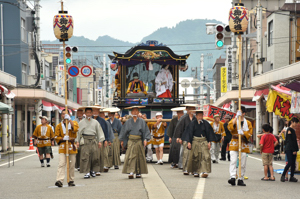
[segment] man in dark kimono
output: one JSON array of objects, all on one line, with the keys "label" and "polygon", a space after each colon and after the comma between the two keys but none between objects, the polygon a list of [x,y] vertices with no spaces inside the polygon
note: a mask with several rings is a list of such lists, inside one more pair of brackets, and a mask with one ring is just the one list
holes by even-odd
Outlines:
[{"label": "man in dark kimono", "polygon": [[119,169],[119,165],[121,165],[120,154],[120,144],[119,135],[121,131],[122,125],[120,120],[116,118],[115,117],[116,114],[114,113],[117,113],[121,110],[117,108],[111,108],[106,110],[110,111],[108,113],[109,118],[107,121],[110,125],[113,131],[114,135],[114,139],[111,147],[112,149],[112,155],[109,160],[111,165],[115,165],[114,166],[115,169]]},{"label": "man in dark kimono", "polygon": [[[226,114],[225,119],[224,127],[226,135],[224,138],[221,151],[221,159],[219,160],[226,161],[226,150],[227,146],[230,142],[232,137],[232,135],[228,129],[228,124],[231,119],[231,118],[228,114],[227,116]],[[230,161],[230,153],[228,150],[228,161]]]},{"label": "man in dark kimono", "polygon": [[[181,144],[180,155],[182,158],[182,162],[183,174],[185,175],[189,175],[189,173],[187,171],[187,164],[190,150],[187,149],[187,142],[183,142],[182,139],[183,136],[184,138],[184,134],[185,130],[190,123],[194,120],[196,119],[194,115],[193,109],[194,110],[199,106],[192,104],[186,104],[182,106],[185,106],[187,111],[187,112],[185,115],[181,117],[176,126],[174,135],[176,139],[176,141],[180,143]],[[179,168],[180,166],[180,159],[179,161]]]},{"label": "man in dark kimono", "polygon": [[122,173],[129,174],[129,179],[133,179],[133,175],[136,174],[136,178],[141,178],[141,174],[147,174],[148,172],[145,155],[145,148],[148,142],[151,138],[150,132],[148,127],[146,123],[143,119],[137,117],[139,113],[139,108],[143,108],[146,106],[134,106],[126,108],[131,110],[132,118],[126,121],[121,130],[119,138],[121,142],[121,146],[123,147],[127,146],[127,149],[123,168]]},{"label": "man in dark kimono", "polygon": [[104,133],[105,137],[105,139],[102,144],[102,147],[98,149],[99,159],[100,170],[98,172],[97,170],[95,176],[100,176],[102,171],[104,171],[103,168],[104,167],[103,164],[101,166],[101,162],[103,162],[104,154],[103,155],[104,148],[106,148],[108,143],[109,137],[108,127],[106,122],[105,119],[101,118],[99,115],[99,110],[103,107],[97,106],[92,106],[93,112],[93,119],[97,120],[99,123]]},{"label": "man in dark kimono", "polygon": [[180,143],[177,143],[174,134],[176,126],[181,117],[184,115],[184,110],[186,110],[186,108],[184,107],[177,107],[170,110],[177,113],[177,114],[171,121],[167,131],[167,135],[169,136],[169,143],[171,144],[170,148],[169,157],[169,163],[171,163],[171,168],[177,168],[178,166],[180,151]]},{"label": "man in dark kimono", "polygon": [[188,143],[188,149],[191,150],[188,161],[187,172],[194,173],[194,177],[198,177],[201,172],[201,177],[206,178],[208,177],[208,173],[211,173],[211,156],[209,150],[211,146],[211,142],[216,140],[213,129],[210,124],[210,123],[203,119],[203,110],[195,110],[196,114],[196,119],[191,122],[185,130],[183,140]]},{"label": "man in dark kimono", "polygon": [[[84,119],[84,111],[85,107],[80,107],[79,109],[78,107],[77,114],[77,118],[73,121],[75,121],[79,124],[80,121]],[[79,148],[77,148],[78,154],[77,152],[76,157],[75,170],[76,168],[79,172],[80,170],[80,156],[81,150],[79,145]]]}]

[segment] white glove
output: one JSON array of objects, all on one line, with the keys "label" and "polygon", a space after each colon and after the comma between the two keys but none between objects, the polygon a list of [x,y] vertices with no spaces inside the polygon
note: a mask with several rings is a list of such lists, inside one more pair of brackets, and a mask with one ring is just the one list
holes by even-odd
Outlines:
[{"label": "white glove", "polygon": [[243,130],[241,128],[239,131],[238,129],[238,134],[243,136],[244,134]]},{"label": "white glove", "polygon": [[67,114],[65,114],[64,119],[67,120],[71,120],[70,116]]},{"label": "white glove", "polygon": [[69,141],[69,136],[64,136],[63,140],[67,141],[68,139]]},{"label": "white glove", "polygon": [[239,109],[236,115],[236,118],[239,118],[237,117],[242,116],[242,113]]}]

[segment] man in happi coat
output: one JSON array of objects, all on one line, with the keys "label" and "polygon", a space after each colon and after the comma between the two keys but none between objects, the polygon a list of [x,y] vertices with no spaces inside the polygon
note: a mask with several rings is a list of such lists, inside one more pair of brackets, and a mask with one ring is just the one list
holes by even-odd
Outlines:
[{"label": "man in happi coat", "polygon": [[[239,110],[236,115],[236,117],[229,122],[228,127],[228,128],[232,135],[232,138],[229,145],[230,157],[230,178],[227,182],[233,186],[235,186],[236,184],[236,180],[237,170],[236,166],[238,158],[239,152],[239,136],[240,134],[242,138],[241,155],[241,162],[238,163],[241,164],[241,177],[238,178],[238,182],[237,185],[239,186],[246,186],[243,181],[246,170],[246,167],[247,153],[250,153],[250,148],[249,150],[250,145],[248,140],[252,136],[253,130],[251,122],[245,119],[246,110],[245,107],[241,107],[241,111]],[[241,129],[238,129],[239,120],[239,116],[241,116]]]},{"label": "man in happi coat", "polygon": [[106,121],[105,113],[108,112],[107,109],[102,109],[102,107],[99,111],[99,116],[103,119],[104,119],[107,125],[108,130],[108,134],[109,138],[108,139],[108,143],[106,147],[101,149],[101,153],[102,157],[100,157],[100,171],[103,166],[103,172],[108,172],[110,167],[112,167],[113,166],[109,160],[112,155],[112,149],[111,145],[115,137],[114,136],[113,130],[111,126],[108,121]]},{"label": "man in happi coat", "polygon": [[186,110],[186,108],[184,107],[177,107],[170,110],[177,113],[177,114],[171,121],[169,126],[167,130],[167,134],[169,137],[169,143],[171,144],[169,154],[169,158],[168,162],[171,163],[171,168],[177,168],[178,166],[179,159],[180,153],[180,147],[181,147],[180,143],[177,143],[174,134],[176,126],[181,117],[184,115],[184,110]]},{"label": "man in happi coat", "polygon": [[169,69],[169,65],[163,65],[162,68],[157,75],[155,81],[156,96],[159,98],[171,98],[172,96],[171,91],[172,93],[173,83],[173,78],[171,73]]},{"label": "man in happi coat", "polygon": [[163,165],[163,159],[162,161],[163,156],[164,140],[164,135],[167,124],[166,122],[161,122],[163,116],[161,112],[157,112],[156,115],[157,122],[150,122],[147,124],[149,128],[150,129],[151,129],[153,134],[152,143],[154,148],[155,148],[157,160],[157,164]]},{"label": "man in happi coat", "polygon": [[104,171],[104,151],[108,144],[109,136],[109,131],[107,123],[104,118],[100,117],[99,114],[100,109],[103,109],[103,107],[97,106],[91,106],[91,107],[93,110],[93,119],[94,119],[99,122],[100,125],[104,133],[105,137],[105,139],[102,144],[102,147],[98,149],[99,161],[99,170],[95,171],[96,172],[95,174],[96,176],[100,176],[102,174],[100,173]]},{"label": "man in happi coat", "polygon": [[[196,119],[193,111],[194,110],[196,109],[197,105],[191,104],[186,104],[182,106],[184,106],[186,107],[187,113],[183,116],[181,118],[178,122],[175,129],[175,135],[176,141],[180,143],[181,144],[180,155],[182,159],[182,163],[183,173],[185,175],[189,175],[189,173],[187,171],[187,164],[190,150],[187,149],[187,143],[185,140],[183,143],[182,138],[184,135],[185,130],[190,123],[194,120]],[[180,165],[180,161],[179,159],[179,163]]]},{"label": "man in happi coat", "polygon": [[[68,114],[67,115],[65,110],[63,110],[61,114],[62,122],[57,125],[55,129],[55,139],[56,141],[59,146],[59,161],[57,173],[56,181],[55,185],[58,187],[62,187],[65,176],[65,171],[67,163],[66,149],[67,150],[68,150],[69,158],[69,179],[68,186],[75,186],[74,181],[74,175],[76,158],[77,150],[75,144],[75,140],[77,137],[77,132],[79,128],[79,126],[77,122],[71,120],[69,115]],[[67,134],[66,125],[67,121],[68,123],[68,135],[65,134]],[[68,149],[67,149],[66,145],[66,141],[68,141]]]},{"label": "man in happi coat", "polygon": [[114,138],[111,146],[112,150],[112,154],[109,158],[110,165],[113,165],[115,169],[119,169],[120,164],[121,166],[120,153],[120,144],[119,135],[121,131],[122,125],[120,120],[116,118],[115,117],[115,113],[117,113],[121,110],[117,108],[110,108],[108,113],[109,118],[107,121],[111,127],[112,130],[114,134]]},{"label": "man in happi coat", "polygon": [[196,114],[196,120],[193,120],[188,126],[185,131],[183,139],[185,141],[188,143],[188,149],[191,150],[188,162],[187,171],[194,174],[194,177],[199,177],[199,174],[201,174],[201,177],[206,178],[208,177],[208,173],[211,173],[211,158],[209,150],[211,145],[211,142],[216,140],[214,134],[214,132],[211,126],[207,121],[203,119],[203,110],[195,110]]},{"label": "man in happi coat", "polygon": [[[79,109],[78,107],[77,114],[77,118],[73,121],[76,121],[78,124],[83,118],[84,120],[84,107],[80,107]],[[79,172],[80,170],[80,145],[79,148],[77,148],[76,160],[75,167]]]},{"label": "man in happi coat", "polygon": [[105,137],[102,129],[98,121],[92,118],[93,113],[93,109],[91,107],[87,107],[85,110],[86,118],[79,122],[79,131],[77,135],[76,141],[78,142],[76,147],[81,147],[80,173],[85,173],[84,179],[85,178],[90,178],[90,176],[94,177],[96,176],[95,171],[99,171],[100,170],[98,149],[102,147],[102,143],[105,139]]},{"label": "man in happi coat", "polygon": [[224,127],[222,122],[220,122],[220,117],[217,113],[215,116],[214,114],[214,121],[211,125],[216,135],[217,140],[212,142],[211,145],[211,150],[210,148],[212,162],[214,163],[218,163],[220,150],[222,138],[226,135]]},{"label": "man in happi coat", "polygon": [[143,119],[137,117],[139,113],[139,108],[143,108],[145,106],[133,106],[126,109],[132,109],[131,114],[132,114],[132,118],[126,121],[121,130],[119,138],[121,142],[121,146],[123,147],[127,146],[127,149],[122,173],[129,174],[129,179],[133,179],[135,173],[137,178],[141,178],[141,174],[147,174],[148,172],[145,156],[145,148],[148,142],[151,138],[150,132],[148,127],[146,123]]},{"label": "man in happi coat", "polygon": [[44,154],[45,154],[47,162],[47,167],[50,167],[50,155],[52,151],[51,146],[52,145],[53,147],[54,143],[54,133],[50,125],[47,124],[47,120],[49,119],[45,116],[41,116],[39,117],[41,120],[41,124],[36,127],[32,136],[35,140],[34,141],[34,145],[37,145],[39,154],[39,158],[41,163],[41,167],[44,167]]}]

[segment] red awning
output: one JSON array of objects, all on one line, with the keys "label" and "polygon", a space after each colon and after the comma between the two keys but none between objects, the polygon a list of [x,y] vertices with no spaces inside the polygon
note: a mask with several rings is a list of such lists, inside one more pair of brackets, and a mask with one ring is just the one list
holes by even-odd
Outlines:
[{"label": "red awning", "polygon": [[61,111],[61,109],[60,111],[59,106],[53,103],[52,103],[42,100],[43,108],[44,111],[52,111],[59,110],[60,113]]},{"label": "red awning", "polygon": [[224,104],[222,108],[228,111],[230,111],[231,102]]},{"label": "red awning", "polygon": [[283,84],[279,84],[275,86],[271,85],[271,88],[279,92],[286,94],[290,96],[292,95],[290,91],[292,90],[283,86],[281,85]]},{"label": "red awning", "polygon": [[2,94],[3,94],[8,98],[9,98],[13,99],[15,96],[15,94],[5,87],[6,86],[0,85],[0,89]]},{"label": "red awning", "polygon": [[256,91],[252,100],[252,101],[256,101],[262,97],[263,95],[264,97],[267,101],[268,92],[269,94],[269,89],[265,89],[263,90],[258,90]]},{"label": "red awning", "polygon": [[242,101],[241,104],[243,106],[247,109],[253,108],[254,110],[256,107],[256,102],[252,102]]}]

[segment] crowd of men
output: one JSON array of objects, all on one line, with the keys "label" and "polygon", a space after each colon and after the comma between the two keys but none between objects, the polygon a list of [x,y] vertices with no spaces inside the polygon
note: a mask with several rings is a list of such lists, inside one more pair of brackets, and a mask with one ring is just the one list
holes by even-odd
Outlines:
[{"label": "crowd of men", "polygon": [[[98,106],[82,107],[77,110],[77,117],[73,122],[67,112],[63,110],[61,114],[61,122],[56,127],[54,133],[52,128],[47,123],[48,118],[44,116],[40,117],[42,124],[36,127],[33,136],[37,145],[41,164],[44,168],[44,155],[46,158],[48,168],[50,164],[51,145],[54,145],[54,139],[59,146],[59,162],[55,186],[62,187],[64,182],[67,159],[69,159],[69,167],[68,186],[75,186],[74,179],[74,173],[76,169],[81,173],[85,179],[93,177],[100,176],[102,172],[108,172],[110,168],[118,169],[121,164],[120,156],[122,151],[127,149],[125,156],[122,173],[127,174],[129,179],[140,178],[142,174],[148,174],[147,162],[152,162],[153,158],[152,147],[155,151],[158,165],[163,165],[163,155],[165,132],[166,128],[170,143],[169,162],[172,168],[177,168],[182,169],[185,176],[191,174],[195,177],[207,178],[209,173],[211,173],[211,164],[219,162],[219,152],[223,141],[221,156],[221,160],[226,160],[226,148],[229,143],[228,159],[230,162],[230,178],[227,182],[232,185],[236,185],[238,152],[239,146],[238,138],[240,134],[242,138],[242,148],[241,163],[242,172],[237,184],[241,186],[245,186],[243,181],[246,169],[246,153],[249,153],[249,146],[248,141],[252,134],[252,123],[245,119],[245,109],[238,111],[235,118],[225,117],[225,124],[221,123],[219,114],[214,116],[214,121],[210,123],[203,118],[203,112],[198,105],[186,104],[181,107],[171,109],[175,115],[168,126],[164,120],[162,112],[157,112],[155,116],[151,120],[147,119],[147,115],[140,113],[141,106],[132,106],[125,109],[129,109],[131,114],[120,118],[119,108],[105,108]],[[239,115],[241,119],[241,127],[238,131]]]}]

